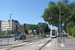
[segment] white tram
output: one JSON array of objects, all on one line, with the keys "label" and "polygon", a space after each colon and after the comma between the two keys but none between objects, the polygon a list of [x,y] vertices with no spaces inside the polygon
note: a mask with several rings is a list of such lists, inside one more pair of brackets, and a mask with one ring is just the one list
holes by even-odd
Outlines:
[{"label": "white tram", "polygon": [[56,30],[51,30],[50,33],[50,37],[57,37],[57,33]]}]

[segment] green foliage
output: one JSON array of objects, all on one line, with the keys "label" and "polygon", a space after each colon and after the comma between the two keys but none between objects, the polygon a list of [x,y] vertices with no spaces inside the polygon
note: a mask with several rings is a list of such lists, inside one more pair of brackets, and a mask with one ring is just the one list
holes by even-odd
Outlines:
[{"label": "green foliage", "polygon": [[28,25],[28,30],[32,30],[32,33],[35,34],[34,30],[36,30],[37,33],[42,32],[40,31],[44,30],[44,32],[49,32],[50,30],[48,26],[48,24],[44,23],[40,23],[42,22],[38,23],[37,25],[33,25],[33,24]]},{"label": "green foliage", "polygon": [[72,35],[71,27],[72,29],[75,24],[74,22],[70,22],[68,23],[67,23],[65,28],[67,32],[71,37]]},{"label": "green foliage", "polygon": [[20,33],[24,31],[22,30],[24,29],[20,28],[18,29],[18,33]]},{"label": "green foliage", "polygon": [[4,33],[4,32],[0,31],[0,36],[5,34]]},{"label": "green foliage", "polygon": [[7,34],[9,34],[9,30],[7,30]]},{"label": "green foliage", "polygon": [[11,34],[11,31],[7,30],[7,35]]},{"label": "green foliage", "polygon": [[[75,11],[74,7],[75,9],[75,5],[74,4],[75,2],[70,3],[72,4],[68,4],[69,1],[67,0],[63,0],[56,3],[51,1],[50,1],[49,5],[48,3],[49,7],[45,9],[43,15],[42,16],[44,20],[50,24],[53,24],[51,25],[56,24],[54,25],[59,26],[59,5],[60,3],[61,11],[61,22],[63,23],[64,21],[65,24],[70,21],[75,21],[74,19],[75,17],[74,18],[75,14],[73,13],[75,13],[74,9]],[[52,19],[48,19],[51,18],[52,17]],[[72,19],[71,20],[71,18],[72,18]]]},{"label": "green foliage", "polygon": [[75,26],[73,26],[72,30],[71,28],[72,32],[72,36],[75,37]]},{"label": "green foliage", "polygon": [[[45,9],[43,15],[42,14],[43,19],[51,25],[51,24],[54,25],[55,23],[55,26],[59,27],[60,26],[59,21],[60,21],[59,18],[59,6],[60,4],[61,16],[61,23],[64,23],[65,24],[64,28],[65,32],[68,32],[70,36],[71,34],[72,36],[71,28],[75,25],[73,25],[75,22],[75,2],[73,2],[69,3],[69,0],[62,0],[60,1],[56,2],[58,3],[50,1],[48,5],[49,7]],[[51,18],[52,18],[52,19],[51,20]]]}]

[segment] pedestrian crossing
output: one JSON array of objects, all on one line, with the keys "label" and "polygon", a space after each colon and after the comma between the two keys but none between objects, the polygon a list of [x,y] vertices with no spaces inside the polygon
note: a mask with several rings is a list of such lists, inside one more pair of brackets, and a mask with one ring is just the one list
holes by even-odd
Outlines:
[{"label": "pedestrian crossing", "polygon": [[64,44],[61,43],[60,45],[61,47],[65,47]]},{"label": "pedestrian crossing", "polygon": [[24,45],[27,46],[38,46],[38,47],[42,46],[46,44],[45,48],[46,47],[50,47],[51,45],[51,43],[45,44],[47,43],[41,42],[43,43],[34,42],[36,43],[28,43]]}]

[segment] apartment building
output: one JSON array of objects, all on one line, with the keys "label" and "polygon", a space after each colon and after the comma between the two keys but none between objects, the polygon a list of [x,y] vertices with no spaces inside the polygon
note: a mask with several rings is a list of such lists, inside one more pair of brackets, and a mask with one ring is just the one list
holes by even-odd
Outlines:
[{"label": "apartment building", "polygon": [[19,28],[19,22],[16,20],[12,20],[14,19],[10,20],[2,20],[1,25],[1,31],[7,31],[8,30],[13,31],[14,29],[14,25],[17,25],[17,28]]}]

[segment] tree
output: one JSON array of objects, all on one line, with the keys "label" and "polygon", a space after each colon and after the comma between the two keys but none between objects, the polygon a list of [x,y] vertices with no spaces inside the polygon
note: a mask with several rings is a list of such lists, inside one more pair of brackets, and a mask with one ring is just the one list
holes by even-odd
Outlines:
[{"label": "tree", "polygon": [[0,31],[0,35],[4,35],[4,32]]},{"label": "tree", "polygon": [[7,30],[7,34],[6,32],[7,35],[11,34],[12,31]]},{"label": "tree", "polygon": [[23,32],[23,29],[18,29],[18,32],[21,32],[19,33]]},{"label": "tree", "polygon": [[39,31],[50,32],[50,30],[48,24],[39,22],[38,25],[37,23],[38,29]]},{"label": "tree", "polygon": [[72,36],[75,37],[75,26],[73,26],[72,30],[71,28],[72,32]]},{"label": "tree", "polygon": [[28,30],[32,30],[33,35],[35,33],[34,31],[35,29],[37,33],[42,32],[40,31],[49,32],[50,30],[48,26],[48,24],[39,22],[37,25],[31,24],[28,25]]},{"label": "tree", "polygon": [[[75,20],[75,2],[69,3],[69,0],[62,0],[56,3],[51,1],[50,1],[48,5],[49,7],[45,9],[43,15],[42,16],[44,20],[50,24],[54,25],[55,23],[55,26],[59,27],[60,26],[59,23],[60,19],[59,21],[59,6],[60,4],[61,14],[61,23],[65,23],[65,27],[64,25],[65,31],[67,30],[66,26],[67,28],[68,23],[73,22],[71,21],[75,22],[74,18]],[[49,18],[53,17],[52,18],[52,19]],[[70,27],[70,26],[69,25],[69,27]],[[72,27],[71,26],[71,28],[72,28]]]},{"label": "tree", "polygon": [[[72,18],[71,12],[74,10],[75,7],[74,7],[74,2],[72,2],[71,4],[68,4],[68,0],[65,1],[65,0],[63,0],[56,3],[51,1],[51,0],[50,3],[48,4],[49,5],[49,7],[45,9],[43,15],[42,16],[45,21],[47,21],[49,24],[52,24],[52,25],[55,24],[56,26],[59,26],[59,3],[61,8],[61,21],[62,23],[65,23],[65,24],[70,21],[70,18]],[[49,18],[52,17],[53,19],[50,20]],[[72,21],[74,21],[73,19]],[[75,15],[73,16],[74,17]],[[75,11],[74,11],[75,12]],[[73,18],[74,19],[74,18]],[[51,22],[52,21],[52,22]]]}]

